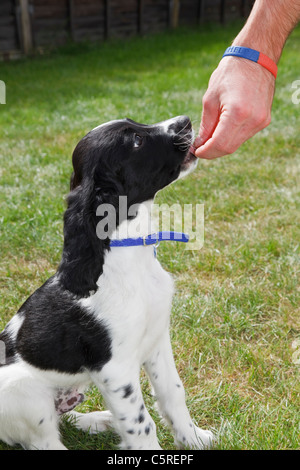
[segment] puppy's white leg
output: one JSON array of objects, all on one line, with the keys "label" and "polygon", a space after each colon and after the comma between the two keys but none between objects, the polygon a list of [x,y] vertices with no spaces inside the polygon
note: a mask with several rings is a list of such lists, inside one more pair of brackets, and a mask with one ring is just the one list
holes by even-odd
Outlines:
[{"label": "puppy's white leg", "polygon": [[31,443],[27,446],[22,446],[27,450],[68,450],[61,442],[54,433],[53,435],[49,434],[49,435],[45,436],[36,436],[36,437],[32,443]]},{"label": "puppy's white leg", "polygon": [[21,364],[15,364],[0,368],[0,440],[2,440],[10,445],[19,444],[25,449],[34,450],[66,449],[61,442],[58,427],[58,417],[55,410],[54,401],[54,397],[47,387],[36,380],[30,374]]},{"label": "puppy's white leg", "polygon": [[107,411],[98,411],[86,413],[80,413],[73,410],[65,415],[72,418],[72,423],[76,428],[84,431],[88,431],[90,434],[94,434],[105,431],[111,428],[113,424],[113,419],[112,415],[110,411],[106,410]]},{"label": "puppy's white leg", "polygon": [[210,431],[206,431],[196,427],[192,421],[185,402],[185,392],[175,366],[170,340],[168,332],[167,331],[151,356],[145,363],[145,368],[153,386],[158,401],[158,405],[163,417],[166,419],[173,429],[175,439],[175,443],[181,447],[186,447],[198,449],[202,449],[211,447],[214,441],[213,435]]},{"label": "puppy's white leg", "polygon": [[95,373],[91,374],[94,382],[98,387],[103,395],[105,401],[113,416],[113,426],[115,430],[121,437],[121,448],[125,449],[140,450],[138,449],[151,450],[160,449],[156,434],[156,426],[145,407],[144,401],[142,395],[139,378],[140,373],[139,366],[124,364],[117,361],[113,364],[111,360],[102,370],[101,373]]}]

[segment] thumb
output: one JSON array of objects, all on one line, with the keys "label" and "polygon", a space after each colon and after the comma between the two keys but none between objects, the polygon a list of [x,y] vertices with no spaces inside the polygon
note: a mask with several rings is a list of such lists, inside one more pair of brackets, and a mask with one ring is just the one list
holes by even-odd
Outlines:
[{"label": "thumb", "polygon": [[195,138],[194,146],[196,149],[205,143],[212,136],[215,129],[217,125],[219,120],[220,112],[218,102],[209,98],[204,95],[203,100],[203,107],[201,121],[199,131],[199,135]]}]

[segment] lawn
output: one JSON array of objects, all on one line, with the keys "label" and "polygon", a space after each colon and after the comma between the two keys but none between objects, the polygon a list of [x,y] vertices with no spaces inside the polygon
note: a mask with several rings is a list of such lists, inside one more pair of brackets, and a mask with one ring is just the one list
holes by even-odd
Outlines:
[{"label": "lawn", "polygon": [[[201,251],[188,251],[180,244],[161,243],[157,257],[175,279],[177,288],[173,306],[171,335],[176,363],[186,389],[188,407],[195,421],[203,428],[215,429],[219,436],[218,449],[300,449],[300,393],[299,370],[300,364],[299,265],[299,182],[300,104],[292,103],[292,83],[300,78],[300,28],[289,38],[280,62],[271,125],[244,145],[233,155],[213,161],[199,161],[196,172],[158,194],[157,203],[204,204],[205,240]],[[107,120],[129,117],[139,122],[152,123],[181,114],[189,114],[197,131],[201,114],[201,101],[211,73],[241,25],[180,30],[143,38],[97,44],[69,45],[40,57],[0,65],[0,79],[5,81],[7,88],[6,104],[0,107],[1,252],[0,273],[0,331],[30,294],[55,272],[62,250],[62,219],[71,171],[71,156],[74,146],[87,131]],[[112,431],[93,437],[76,430],[67,421],[62,428],[63,442],[71,449],[115,449],[119,439]],[[157,424],[159,439],[164,449],[174,449],[171,433],[160,423],[146,378],[142,372],[142,382],[146,403]],[[104,408],[104,404],[96,390],[91,388],[80,410],[87,411]]]}]

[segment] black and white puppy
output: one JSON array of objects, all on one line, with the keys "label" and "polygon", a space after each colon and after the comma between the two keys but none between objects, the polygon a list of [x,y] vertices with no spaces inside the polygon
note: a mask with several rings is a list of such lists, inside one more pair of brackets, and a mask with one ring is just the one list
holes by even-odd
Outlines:
[{"label": "black and white puppy", "polygon": [[[172,428],[177,445],[192,448],[208,448],[212,443],[214,435],[195,426],[186,407],[184,390],[174,364],[169,335],[169,322],[174,282],[155,257],[151,246],[137,246],[122,248],[110,247],[110,240],[125,235],[136,234],[137,220],[141,237],[149,234],[150,209],[156,193],[163,188],[195,168],[197,159],[188,151],[193,139],[191,121],[185,115],[150,126],[136,123],[128,119],[112,121],[95,128],[79,142],[73,153],[73,172],[67,208],[64,217],[64,244],[61,262],[56,273],[28,298],[0,335],[0,341],[6,353],[0,368],[0,439],[10,445],[17,443],[28,449],[66,449],[60,440],[59,421],[63,413],[72,414],[77,427],[95,433],[113,427],[121,438],[121,449],[160,449],[154,423],[145,407],[140,386],[140,369],[143,365],[153,386],[161,413]],[[91,384],[97,385],[110,411],[83,414],[71,410],[84,399],[83,391]],[[96,229],[100,219],[96,210],[104,204],[108,204],[116,209],[116,230],[103,239],[97,235]],[[128,207],[134,205],[138,208],[135,215],[120,217],[119,196],[126,196]]]}]

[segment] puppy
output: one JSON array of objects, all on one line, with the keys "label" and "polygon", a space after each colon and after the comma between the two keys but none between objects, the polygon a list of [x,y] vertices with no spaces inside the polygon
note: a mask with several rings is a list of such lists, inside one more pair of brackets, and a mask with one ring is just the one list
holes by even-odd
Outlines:
[{"label": "puppy", "polygon": [[[60,416],[66,413],[73,416],[76,427],[96,433],[113,427],[121,438],[121,449],[160,449],[153,420],[145,407],[140,386],[140,370],[143,365],[153,386],[161,413],[172,429],[177,446],[200,449],[209,447],[213,441],[213,434],[195,426],[186,407],[184,389],[175,367],[169,336],[169,322],[173,289],[172,279],[154,256],[153,246],[146,245],[115,247],[112,242],[136,235],[137,226],[144,241],[148,240],[151,206],[157,192],[196,168],[196,159],[189,150],[192,140],[192,127],[189,118],[181,116],[153,125],[138,124],[128,119],[112,121],[95,128],[79,142],[73,153],[73,171],[67,209],[64,216],[64,244],[61,262],[56,273],[28,298],[0,335],[0,342],[5,349],[5,359],[0,368],[0,439],[10,445],[19,444],[26,449],[66,449],[60,440],[59,427]],[[91,384],[97,385],[110,411],[83,414],[72,410],[84,400],[84,390]],[[120,211],[120,196],[125,197],[129,208],[134,207],[135,211]],[[115,210],[115,226],[105,219],[109,207]]]}]

